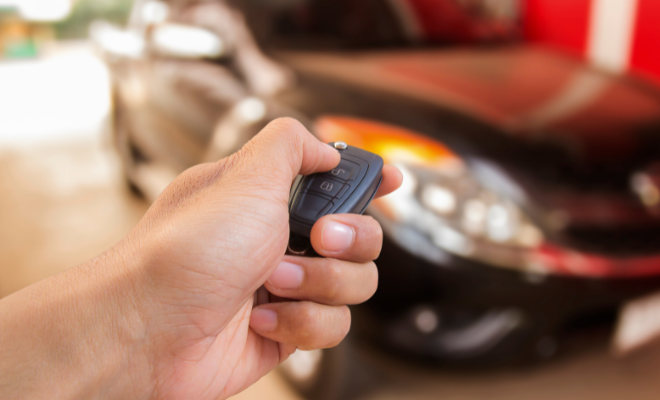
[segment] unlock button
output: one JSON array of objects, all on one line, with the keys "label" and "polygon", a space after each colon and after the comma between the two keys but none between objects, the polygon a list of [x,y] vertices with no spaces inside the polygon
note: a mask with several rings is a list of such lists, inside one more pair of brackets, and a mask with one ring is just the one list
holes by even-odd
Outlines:
[{"label": "unlock button", "polygon": [[335,197],[339,192],[344,185],[344,183],[333,179],[329,179],[328,177],[323,175],[319,175],[312,179],[310,181],[307,187],[310,191],[326,195],[331,197]]},{"label": "unlock button", "polygon": [[342,159],[337,167],[330,171],[324,174],[338,179],[347,181],[350,180],[354,180],[359,173],[360,169],[359,165],[350,161]]}]

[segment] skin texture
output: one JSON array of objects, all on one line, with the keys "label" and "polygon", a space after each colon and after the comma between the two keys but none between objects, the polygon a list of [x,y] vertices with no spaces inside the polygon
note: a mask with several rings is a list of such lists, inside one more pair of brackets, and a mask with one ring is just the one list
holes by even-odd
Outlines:
[{"label": "skin texture", "polygon": [[[379,255],[383,234],[377,222],[368,216],[334,215],[321,218],[311,231],[312,246],[325,259],[284,256],[289,232],[287,206],[290,184],[297,175],[328,171],[337,165],[340,158],[336,150],[316,140],[300,123],[290,119],[275,120],[236,154],[218,162],[195,166],[178,177],[161,195],[133,231],[124,240],[94,260],[0,300],[0,392],[3,398],[40,398],[223,399],[240,392],[284,361],[294,350],[332,347],[340,342],[350,329],[350,313],[346,305],[364,302],[376,291],[378,276],[373,260]],[[401,183],[401,173],[393,167],[386,166],[379,196],[395,190]],[[262,286],[272,293],[273,303],[255,305],[255,293]]]}]

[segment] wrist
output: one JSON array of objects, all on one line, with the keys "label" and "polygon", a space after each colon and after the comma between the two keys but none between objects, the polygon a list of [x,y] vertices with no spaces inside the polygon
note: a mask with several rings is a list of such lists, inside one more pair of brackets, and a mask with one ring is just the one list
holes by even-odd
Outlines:
[{"label": "wrist", "polygon": [[40,397],[61,399],[106,397],[139,399],[149,397],[152,392],[151,366],[143,321],[139,308],[140,300],[141,269],[122,243],[87,263],[25,289],[0,301],[0,326],[10,328],[0,330],[0,392],[9,394],[8,398]]},{"label": "wrist", "polygon": [[[131,248],[129,240],[121,242],[100,257],[82,266],[82,272],[89,274],[89,288],[83,296],[88,300],[82,314],[91,317],[94,324],[86,349],[91,355],[98,347],[98,356],[106,355],[107,359],[99,364],[100,378],[90,374],[90,381],[98,380],[90,386],[104,398],[119,398],[146,399],[151,397],[154,390],[152,353],[146,325],[145,288],[148,281],[138,253]],[[98,340],[102,340],[107,346],[98,345]]]}]

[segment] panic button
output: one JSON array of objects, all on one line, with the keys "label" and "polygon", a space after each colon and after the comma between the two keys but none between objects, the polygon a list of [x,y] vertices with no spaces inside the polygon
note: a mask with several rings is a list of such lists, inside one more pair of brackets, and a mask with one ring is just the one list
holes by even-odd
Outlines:
[{"label": "panic button", "polygon": [[325,198],[309,193],[304,193],[300,199],[295,210],[294,215],[299,218],[314,222],[334,205],[331,201]]},{"label": "panic button", "polygon": [[329,179],[326,174],[321,174],[311,179],[307,187],[310,191],[326,195],[331,197],[335,197],[339,192],[344,185],[344,183],[333,179]]}]

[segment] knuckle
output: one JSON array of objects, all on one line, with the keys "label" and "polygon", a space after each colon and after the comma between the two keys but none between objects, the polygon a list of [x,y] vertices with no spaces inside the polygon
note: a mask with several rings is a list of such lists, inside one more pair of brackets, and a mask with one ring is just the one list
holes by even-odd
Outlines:
[{"label": "knuckle", "polygon": [[[318,311],[313,303],[304,301],[306,302],[300,302],[297,312],[297,318],[300,324],[304,327],[308,328],[313,326],[318,319]],[[305,329],[306,332],[310,329]]]},{"label": "knuckle", "polygon": [[365,301],[372,297],[376,293],[377,287],[378,289],[379,275],[378,270],[376,265],[373,261],[368,263],[367,267],[369,272],[369,278],[366,280],[369,282],[368,291],[368,296]]},{"label": "knuckle", "polygon": [[220,173],[226,173],[235,169],[239,163],[241,159],[245,158],[245,153],[251,151],[248,149],[250,146],[249,142],[240,150],[223,159],[218,161],[217,164],[219,168]]},{"label": "knuckle", "polygon": [[271,179],[263,180],[262,177],[272,177],[273,169],[273,163],[268,161],[268,154],[273,151],[273,147],[262,141],[255,138],[247,143],[237,152],[220,161],[221,167],[225,173],[233,171],[238,174],[252,178],[259,179],[260,183],[272,181]]},{"label": "knuckle", "polygon": [[289,171],[297,168],[302,160],[306,129],[299,121],[289,117],[284,117],[273,120],[265,130],[271,134],[267,141],[273,141],[276,136],[278,145],[269,146],[279,152],[279,159],[289,161],[282,165],[289,165],[288,169],[284,168],[283,171]]},{"label": "knuckle", "polygon": [[260,144],[254,141],[251,141],[247,143],[240,149],[236,152],[220,160],[215,163],[217,172],[221,176],[228,176],[232,174],[240,174],[248,172],[257,167],[260,159],[258,155]]},{"label": "knuckle", "polygon": [[384,234],[381,226],[372,216],[359,216],[360,219],[356,221],[357,232],[359,237],[361,246],[360,245],[361,250],[359,254],[362,260],[373,260],[379,257],[382,247]]},{"label": "knuckle", "polygon": [[343,326],[342,333],[344,337],[347,335],[350,330],[352,319],[351,321],[352,318],[350,310],[347,306],[343,306],[340,308],[343,315]]},{"label": "knuckle", "polygon": [[371,220],[371,224],[373,231],[374,238],[380,242],[382,242],[383,238],[383,230],[381,226],[376,220],[372,218]]},{"label": "knuckle", "polygon": [[381,241],[382,241],[384,234],[382,227],[375,219],[374,220],[376,224],[377,234],[380,240]]},{"label": "knuckle", "polygon": [[332,347],[336,346],[346,337],[350,330],[351,324],[351,314],[349,308],[346,306],[338,307],[339,319],[337,326],[337,331],[335,336],[327,346],[328,347]]},{"label": "knuckle", "polygon": [[268,124],[268,127],[278,131],[299,131],[302,125],[299,121],[293,118],[289,117],[280,117],[275,119]]},{"label": "knuckle", "polygon": [[371,259],[377,259],[380,254],[382,250],[383,240],[384,234],[381,226],[378,222],[374,220],[372,225],[373,227],[371,242],[373,243],[373,253]]},{"label": "knuckle", "polygon": [[300,346],[313,346],[318,339],[319,333],[318,325],[319,323],[319,318],[318,311],[312,302],[300,302],[296,313],[297,327],[294,328],[293,332],[296,338],[297,344]]},{"label": "knuckle", "polygon": [[163,212],[179,206],[192,198],[201,190],[215,181],[219,175],[213,167],[209,164],[201,164],[192,167],[183,172],[173,181],[166,188],[158,197],[154,204],[154,209]]},{"label": "knuckle", "polygon": [[274,120],[268,125],[267,129],[281,139],[285,139],[288,144],[289,142],[291,150],[298,151],[302,143],[302,135],[305,130],[304,126],[298,121],[289,117],[282,117]]},{"label": "knuckle", "polygon": [[325,289],[324,294],[328,302],[332,302],[340,296],[342,292],[342,285],[343,271],[342,264],[340,261],[333,259],[325,259],[324,278]]}]

